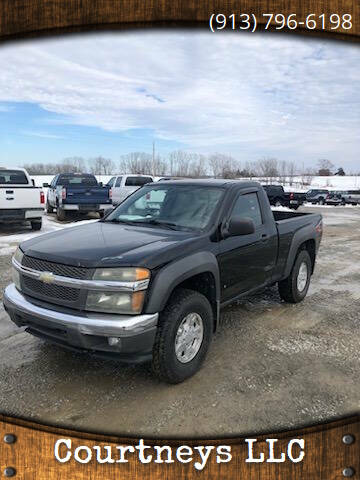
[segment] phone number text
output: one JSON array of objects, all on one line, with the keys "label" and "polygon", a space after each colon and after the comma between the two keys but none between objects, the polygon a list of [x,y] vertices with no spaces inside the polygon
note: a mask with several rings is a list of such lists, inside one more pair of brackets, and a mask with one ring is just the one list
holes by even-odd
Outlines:
[{"label": "phone number text", "polygon": [[234,13],[227,15],[220,13],[214,13],[210,16],[209,23],[210,31],[215,32],[226,28],[234,30],[247,30],[253,32],[260,26],[266,30],[270,29],[281,30],[283,29],[294,30],[298,28],[305,28],[309,30],[319,29],[323,30],[327,29],[334,30],[340,29],[345,30],[349,30],[353,27],[352,15],[347,13],[343,14],[316,14],[312,13],[301,19],[295,13],[288,15],[269,13],[264,13],[260,16],[250,13]]}]

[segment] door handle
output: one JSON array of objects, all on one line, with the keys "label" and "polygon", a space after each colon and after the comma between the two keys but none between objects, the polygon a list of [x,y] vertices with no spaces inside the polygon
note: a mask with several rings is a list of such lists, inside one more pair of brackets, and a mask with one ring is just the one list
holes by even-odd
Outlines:
[{"label": "door handle", "polygon": [[262,234],[261,236],[261,240],[262,242],[266,242],[269,238],[270,237],[266,234]]}]

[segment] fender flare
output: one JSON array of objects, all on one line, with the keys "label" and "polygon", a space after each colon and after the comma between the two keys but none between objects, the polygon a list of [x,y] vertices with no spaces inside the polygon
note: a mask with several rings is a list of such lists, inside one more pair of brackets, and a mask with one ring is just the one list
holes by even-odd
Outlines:
[{"label": "fender flare", "polygon": [[309,224],[309,225],[295,233],[290,247],[288,256],[284,272],[283,279],[287,278],[290,274],[300,247],[303,243],[309,240],[315,240],[316,236],[313,230],[314,228],[313,224]]},{"label": "fender flare", "polygon": [[217,325],[219,317],[220,295],[220,274],[217,260],[214,254],[207,252],[198,252],[196,253],[171,263],[162,268],[156,275],[150,286],[148,294],[149,295],[146,307],[146,312],[161,312],[167,303],[171,294],[176,287],[184,281],[200,273],[210,272],[213,276],[215,280],[216,312],[215,325]]}]

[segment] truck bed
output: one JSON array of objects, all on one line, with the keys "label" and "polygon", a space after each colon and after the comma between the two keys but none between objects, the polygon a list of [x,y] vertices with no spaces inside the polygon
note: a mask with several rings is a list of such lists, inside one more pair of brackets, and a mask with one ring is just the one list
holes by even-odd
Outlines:
[{"label": "truck bed", "polygon": [[[318,228],[321,235],[322,227],[322,218],[321,214],[298,212],[292,212],[272,210],[273,215],[275,220],[278,232],[278,259],[276,271],[281,273],[285,268],[286,262],[289,255],[291,246],[297,242],[292,242],[297,235],[304,235],[307,231],[310,232]],[[314,252],[317,251],[319,244],[314,244]]]}]

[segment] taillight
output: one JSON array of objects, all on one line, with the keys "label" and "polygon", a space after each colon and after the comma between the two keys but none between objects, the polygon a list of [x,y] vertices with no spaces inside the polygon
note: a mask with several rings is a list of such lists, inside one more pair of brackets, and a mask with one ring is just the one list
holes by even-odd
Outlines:
[{"label": "taillight", "polygon": [[63,188],[62,191],[62,199],[66,199],[66,195],[67,191],[66,193],[66,188]]},{"label": "taillight", "polygon": [[41,204],[45,204],[45,196],[43,191],[40,191],[40,202]]},{"label": "taillight", "polygon": [[293,199],[294,197],[294,193],[292,193],[294,192],[290,193],[290,199]]}]

